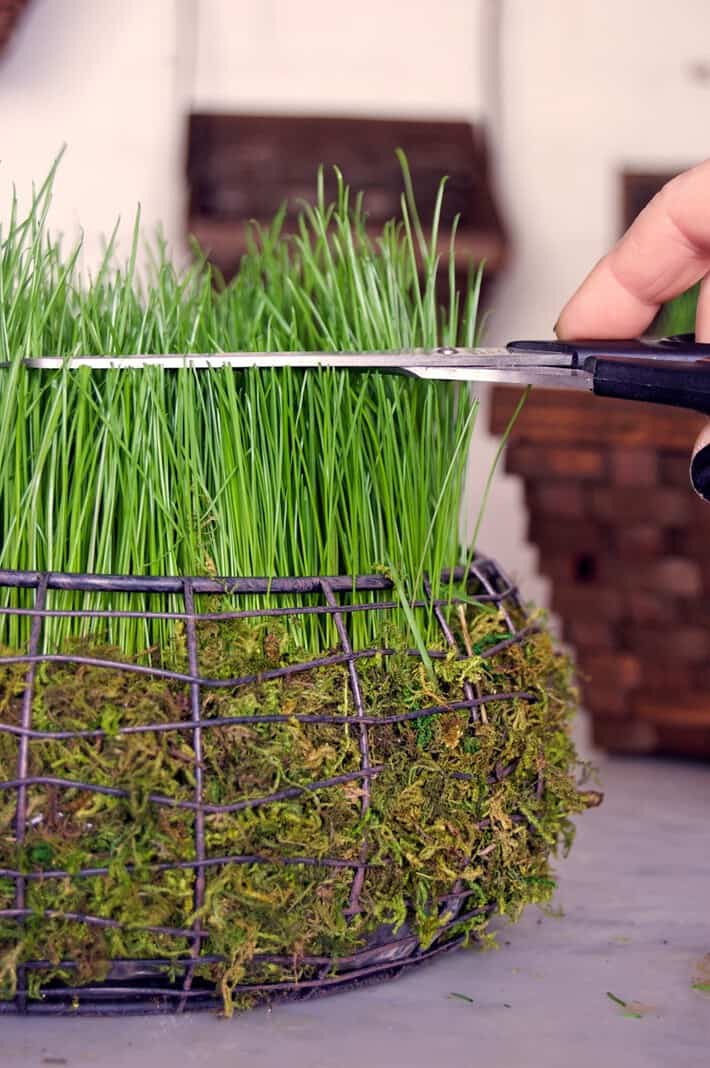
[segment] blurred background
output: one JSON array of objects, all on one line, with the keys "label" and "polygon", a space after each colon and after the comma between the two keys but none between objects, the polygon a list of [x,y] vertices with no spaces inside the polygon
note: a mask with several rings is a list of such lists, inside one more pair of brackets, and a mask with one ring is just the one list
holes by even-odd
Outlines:
[{"label": "blurred background", "polygon": [[[338,163],[350,183],[365,190],[373,226],[396,211],[401,185],[393,148],[406,147],[424,214],[442,173],[450,174],[449,217],[461,212],[460,268],[475,258],[487,261],[487,343],[550,335],[561,305],[591,266],[666,179],[708,154],[698,128],[710,101],[710,9],[706,0],[676,0],[671,12],[663,0],[437,0],[362,0],[351,8],[324,0],[13,0],[0,0],[0,219],[6,212],[13,181],[21,194],[44,176],[61,145],[69,146],[56,182],[52,224],[68,234],[83,226],[89,267],[118,214],[129,224],[139,202],[145,227],[160,225],[177,256],[187,255],[187,234],[194,233],[227,275],[237,266],[249,217],[269,218],[285,197],[311,196],[318,163]],[[710,754],[710,614],[710,563],[704,565],[709,521],[686,492],[687,448],[693,438],[688,416],[660,418],[635,407],[576,408],[540,394],[522,421],[490,500],[480,542],[520,581],[525,597],[554,607],[583,667],[597,682],[585,688],[599,743],[611,749]],[[516,397],[485,393],[471,464],[471,513]],[[674,707],[654,699],[660,680],[673,681]]]}]

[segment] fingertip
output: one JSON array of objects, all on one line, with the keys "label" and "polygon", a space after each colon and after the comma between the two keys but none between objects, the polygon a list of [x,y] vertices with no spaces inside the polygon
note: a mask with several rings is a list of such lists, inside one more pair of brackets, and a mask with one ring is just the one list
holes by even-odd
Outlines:
[{"label": "fingertip", "polygon": [[575,317],[574,312],[570,318],[569,309],[571,300],[563,309],[557,319],[553,328],[554,335],[561,341],[569,341],[581,335],[575,333]]}]

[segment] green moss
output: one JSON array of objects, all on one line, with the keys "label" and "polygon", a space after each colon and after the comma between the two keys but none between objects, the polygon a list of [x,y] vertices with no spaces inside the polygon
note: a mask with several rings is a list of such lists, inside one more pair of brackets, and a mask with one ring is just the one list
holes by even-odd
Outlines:
[{"label": "green moss", "polygon": [[[442,645],[432,681],[417,658],[405,652],[405,630],[387,633],[387,645],[402,652],[356,661],[365,712],[375,721],[366,728],[369,764],[378,774],[361,778],[361,733],[345,663],[274,678],[259,678],[296,657],[285,632],[271,620],[203,622],[198,632],[201,671],[214,678],[258,677],[246,685],[201,689],[203,798],[211,806],[251,801],[251,806],[204,816],[205,856],[259,858],[205,868],[201,952],[222,960],[198,965],[194,976],[214,982],[229,1009],[245,983],[305,980],[316,974],[307,957],[345,957],[365,947],[380,931],[413,930],[426,948],[438,938],[486,937],[487,913],[454,922],[457,916],[489,905],[515,919],[527,903],[548,901],[555,886],[550,859],[574,837],[571,816],[586,806],[575,785],[577,759],[567,728],[575,701],[567,662],[556,653],[545,629],[499,651],[492,648],[508,636],[499,615],[471,607],[456,622],[458,636],[477,652],[466,660],[455,659]],[[28,830],[21,846],[14,838],[15,790],[0,791],[0,866],[35,876],[43,870],[66,870],[64,878],[28,878],[26,902],[32,914],[22,926],[6,919],[0,927],[0,981],[5,998],[13,995],[17,964],[37,959],[53,963],[46,971],[31,972],[33,996],[52,978],[80,985],[107,977],[110,959],[185,958],[194,944],[186,934],[195,920],[194,869],[159,870],[158,865],[194,859],[195,809],[160,806],[149,799],[152,793],[192,803],[196,788],[192,728],[119,733],[128,727],[190,721],[190,685],[125,670],[51,662],[39,667],[32,726],[41,731],[101,729],[101,737],[31,740],[29,772],[125,790],[119,798],[58,784],[28,787]],[[453,709],[404,720],[401,715],[460,702],[465,681],[481,695],[522,690],[536,699],[490,701],[474,723],[470,711]],[[0,715],[5,725],[19,724],[25,665],[0,664]],[[18,737],[1,732],[0,777],[16,778]],[[122,660],[115,650],[87,640],[73,643],[69,653]],[[0,879],[0,908],[13,907],[16,881]],[[117,926],[102,929],[66,914],[107,917]],[[367,864],[359,894],[352,896],[354,870],[363,855]],[[337,723],[307,722],[313,715],[342,717]],[[184,668],[184,651],[178,641],[175,667]],[[92,877],[76,873],[89,866],[105,869]],[[269,722],[250,722],[263,715],[289,717]],[[338,783],[313,790],[310,784],[333,779]],[[353,866],[317,865],[330,858]],[[76,971],[61,966],[68,958],[77,962]]]}]

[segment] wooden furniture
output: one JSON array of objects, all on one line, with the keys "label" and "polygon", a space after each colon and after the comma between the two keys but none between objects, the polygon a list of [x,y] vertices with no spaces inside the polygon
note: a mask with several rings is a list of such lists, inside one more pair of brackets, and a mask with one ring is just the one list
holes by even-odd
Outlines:
[{"label": "wooden furniture", "polygon": [[484,133],[480,127],[460,122],[423,122],[398,119],[192,114],[189,124],[187,168],[189,195],[187,228],[226,277],[233,275],[246,248],[246,233],[251,219],[267,223],[285,200],[289,204],[285,230],[291,228],[300,200],[314,200],[317,166],[324,164],[327,195],[336,193],[332,165],[337,165],[352,188],[365,194],[364,201],[373,232],[377,233],[386,219],[399,215],[402,177],[394,149],[401,147],[408,156],[421,216],[425,222],[431,217],[439,181],[443,175],[449,175],[439,246],[447,252],[454,215],[460,214],[456,262],[463,274],[471,261],[485,260],[490,279],[506,260],[506,238],[491,187]]},{"label": "wooden furniture", "polygon": [[[565,637],[576,649],[584,705],[591,714],[595,744],[612,751],[672,753],[710,757],[710,507],[693,494],[688,479],[689,451],[704,419],[689,412],[552,391],[533,391],[512,434],[505,468],[523,479],[529,518],[529,540],[538,548],[540,571],[552,580],[552,607],[561,618]],[[492,430],[502,434],[520,396],[518,389],[497,388],[493,397]]]},{"label": "wooden furniture", "polygon": [[28,6],[29,0],[0,0],[0,56],[5,51],[18,22],[20,16],[25,8]]}]

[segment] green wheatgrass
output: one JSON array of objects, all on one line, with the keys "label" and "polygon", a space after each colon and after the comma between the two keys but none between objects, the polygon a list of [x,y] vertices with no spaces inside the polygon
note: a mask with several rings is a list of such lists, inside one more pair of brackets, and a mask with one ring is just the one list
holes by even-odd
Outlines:
[{"label": "green wheatgrass", "polygon": [[[135,574],[271,576],[365,573],[391,566],[418,597],[424,572],[430,573],[437,593],[439,572],[460,562],[459,517],[466,458],[478,404],[469,392],[449,383],[427,383],[392,375],[281,371],[234,371],[36,372],[22,366],[23,357],[34,354],[214,352],[234,350],[373,350],[474,342],[481,271],[473,273],[465,295],[457,294],[450,257],[448,306],[438,307],[436,247],[442,188],[428,243],[411,202],[403,201],[403,221],[389,223],[379,238],[368,236],[361,202],[341,182],[337,203],[326,204],[320,181],[317,206],[304,208],[294,238],[281,237],[282,216],[257,237],[234,282],[223,286],[205,262],[179,274],[161,243],[154,243],[146,279],[137,277],[141,234],[137,222],[127,263],[116,266],[113,239],[98,273],[84,286],[78,275],[79,245],[65,255],[45,227],[52,180],[40,189],[28,218],[11,220],[0,251],[0,359],[11,363],[0,384],[0,568]],[[165,630],[125,620],[111,628],[111,638],[130,654],[167,641]],[[322,626],[311,619],[293,627],[294,642],[312,649],[322,641]],[[0,639],[14,647],[27,632],[27,620],[0,624]],[[45,633],[45,646],[73,632],[77,624],[52,622]],[[365,640],[371,624],[364,614],[354,622],[355,638]],[[72,598],[53,594],[51,605],[69,607]]]},{"label": "green wheatgrass", "polygon": [[[137,221],[127,262],[117,264],[114,236],[98,273],[82,282],[78,245],[65,254],[46,228],[52,174],[21,219],[15,206],[0,247],[0,393],[0,568],[144,575],[297,576],[390,572],[401,608],[347,617],[352,645],[397,648],[397,655],[357,661],[367,714],[380,717],[460,700],[465,682],[484,695],[518,690],[535,698],[491,703],[476,725],[461,711],[369,728],[371,763],[380,766],[365,813],[359,780],[204,819],[207,856],[258,855],[274,863],[215,866],[206,870],[202,951],[222,961],[196,967],[195,979],[212,983],[229,1011],[247,982],[313,978],[302,957],[353,954],[380,928],[412,929],[426,947],[439,936],[485,940],[488,916],[474,911],[488,903],[515,919],[527,903],[548,901],[555,886],[550,859],[573,840],[571,815],[585,807],[575,785],[577,758],[567,730],[576,700],[568,669],[543,627],[492,658],[482,654],[509,633],[499,612],[474,601],[447,615],[471,658],[422,661],[404,652],[412,646],[447,651],[430,611],[408,609],[429,575],[436,596],[452,589],[437,576],[469,557],[458,536],[465,467],[477,406],[468,389],[396,376],[329,371],[32,371],[22,364],[24,356],[273,350],[361,351],[475,343],[481,274],[474,270],[463,293],[456,291],[453,252],[442,267],[436,253],[443,184],[427,239],[416,212],[406,167],[402,217],[371,238],[362,205],[341,180],[336,203],[326,203],[320,179],[316,206],[303,208],[295,236],[282,236],[283,213],[254,239],[235,279],[225,285],[202,259],[181,274],[155,241],[148,270],[137,270],[143,241]],[[32,997],[53,977],[78,986],[107,976],[110,959],[189,957],[193,943],[149,928],[189,928],[195,919],[193,871],[155,872],[154,864],[194,858],[194,813],[151,803],[150,792],[190,801],[196,794],[191,730],[120,734],[120,727],[190,720],[190,688],[164,679],[98,667],[45,663],[38,668],[31,724],[38,730],[101,729],[100,738],[31,740],[29,774],[121,787],[129,796],[117,799],[73,787],[29,786],[27,836],[20,846],[14,838],[16,790],[0,791],[0,907],[13,908],[16,872],[68,871],[66,879],[28,879],[26,923],[0,919],[0,990],[12,998],[22,961],[48,960],[49,970],[28,972]],[[347,725],[303,723],[304,713],[355,716],[346,667],[342,665],[200,693],[204,720],[242,716],[248,722],[202,728],[204,800],[222,805],[350,773],[361,767],[357,731]],[[199,660],[203,675],[226,678],[255,675],[333,650],[337,637],[323,616],[199,623]],[[62,619],[44,624],[43,649],[187,669],[184,625],[168,621]],[[366,837],[368,864],[357,913],[346,916],[353,870],[275,863],[279,857],[357,860]],[[26,664],[0,664],[0,728],[19,725]],[[49,606],[135,609],[149,602],[139,596],[52,594]],[[29,619],[0,616],[0,645],[7,651],[25,647]],[[18,736],[0,729],[0,781],[17,777]],[[456,885],[466,889],[460,923],[437,905]],[[66,917],[67,912],[109,917],[122,927],[104,930]],[[0,605],[28,606],[31,594],[0,589]],[[256,712],[289,715],[275,724],[248,723]],[[99,877],[70,874],[90,865],[109,868]],[[216,599],[199,607],[235,607]],[[449,292],[441,308],[441,275]]]}]

